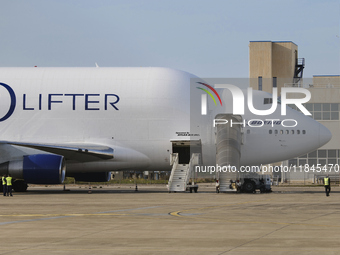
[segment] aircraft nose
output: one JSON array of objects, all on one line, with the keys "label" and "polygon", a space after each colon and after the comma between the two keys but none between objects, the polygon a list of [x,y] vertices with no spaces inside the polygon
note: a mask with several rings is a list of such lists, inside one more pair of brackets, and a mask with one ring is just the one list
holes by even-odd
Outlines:
[{"label": "aircraft nose", "polygon": [[331,140],[332,136],[332,135],[329,129],[324,126],[325,125],[319,124],[319,143],[320,147],[327,143]]}]

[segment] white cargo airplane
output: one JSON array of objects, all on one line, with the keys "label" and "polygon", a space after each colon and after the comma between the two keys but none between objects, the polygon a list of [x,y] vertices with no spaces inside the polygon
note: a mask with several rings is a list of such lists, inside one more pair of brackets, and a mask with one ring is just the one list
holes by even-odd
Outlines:
[{"label": "white cargo airplane", "polygon": [[[11,174],[15,181],[12,187],[19,191],[26,190],[26,183],[41,184],[61,184],[66,176],[72,176],[81,181],[109,181],[110,171],[131,170],[170,170],[170,156],[173,151],[188,155],[188,147],[192,143],[199,147],[205,165],[216,165],[215,129],[213,125],[214,116],[221,113],[232,113],[231,95],[227,89],[218,90],[223,100],[217,107],[208,96],[208,116],[199,116],[199,124],[192,116],[193,112],[201,113],[201,95],[205,93],[202,89],[210,90],[203,82],[194,82],[194,93],[189,82],[196,77],[185,72],[164,68],[41,68],[0,68],[0,174]],[[281,161],[313,151],[328,142],[332,138],[329,130],[311,118],[289,108],[284,119],[295,119],[299,123],[294,127],[283,127],[279,108],[269,116],[258,117],[247,110],[242,118],[248,123],[243,128],[243,140],[241,148],[241,165],[255,165]],[[268,93],[257,91],[254,95],[254,107],[264,110],[271,97]],[[273,121],[265,121],[261,128],[259,119],[277,119]]]}]

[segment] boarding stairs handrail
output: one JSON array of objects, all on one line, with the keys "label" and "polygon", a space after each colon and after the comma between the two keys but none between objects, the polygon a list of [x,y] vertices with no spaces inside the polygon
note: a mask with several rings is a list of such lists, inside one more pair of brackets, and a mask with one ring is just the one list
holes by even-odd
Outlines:
[{"label": "boarding stairs handrail", "polygon": [[186,186],[188,184],[193,170],[196,165],[198,165],[199,161],[200,153],[193,153],[191,157],[190,161],[188,165],[188,170],[186,174],[185,183]]},{"label": "boarding stairs handrail", "polygon": [[170,165],[172,165],[172,167],[170,177],[168,183],[168,187],[172,187],[171,186],[173,179],[175,171],[173,171],[177,168],[179,161],[179,154],[177,153],[172,153],[170,159]]}]

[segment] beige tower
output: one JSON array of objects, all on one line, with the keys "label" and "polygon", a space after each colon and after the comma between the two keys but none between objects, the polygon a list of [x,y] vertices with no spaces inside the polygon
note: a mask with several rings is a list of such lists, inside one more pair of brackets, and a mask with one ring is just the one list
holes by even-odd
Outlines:
[{"label": "beige tower", "polygon": [[249,69],[250,85],[253,89],[266,91],[267,92],[272,93],[272,88],[277,87],[280,95],[280,88],[287,84],[298,83],[302,77],[304,65],[304,59],[298,59],[298,47],[295,43],[287,41],[280,42],[264,41],[251,41],[249,45]]},{"label": "beige tower", "polygon": [[[250,86],[255,90],[260,90],[272,93],[274,87],[278,87],[278,96],[280,95],[281,87],[288,86],[299,86],[298,84],[302,78],[304,66],[304,59],[298,59],[298,47],[295,43],[288,41],[273,42],[271,41],[251,41],[249,45],[249,68]],[[281,161],[273,164],[271,165],[281,165]]]}]

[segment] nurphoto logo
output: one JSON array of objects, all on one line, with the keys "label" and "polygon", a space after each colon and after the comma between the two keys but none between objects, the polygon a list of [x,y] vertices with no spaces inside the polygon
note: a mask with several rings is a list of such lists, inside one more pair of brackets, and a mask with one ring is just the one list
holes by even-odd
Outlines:
[{"label": "nurphoto logo", "polygon": [[[297,88],[290,87],[286,88],[281,88],[281,115],[286,115],[286,106],[289,104],[295,105],[304,115],[312,115],[303,105],[303,103],[307,103],[311,98],[311,94],[310,91],[304,88]],[[220,88],[227,89],[231,92],[233,100],[233,115],[244,115],[244,103],[245,99],[243,91],[238,87],[234,85],[228,84],[216,84],[214,88]],[[247,90],[247,104],[250,111],[252,114],[260,116],[265,116],[274,113],[277,108],[278,103],[277,102],[278,97],[277,94],[277,88],[273,88],[273,92],[272,105],[270,109],[264,110],[259,110],[254,108],[253,101],[253,93],[252,88],[249,87]],[[214,101],[215,105],[217,105],[216,101],[213,95],[206,89],[198,87],[197,88],[202,90],[206,92],[206,94],[202,94],[201,107],[201,114],[206,116],[207,112],[207,95],[208,93]],[[291,99],[287,98],[287,93],[300,93],[305,95],[305,98],[297,98]],[[197,82],[200,84],[206,86],[213,91],[220,101],[222,107],[222,102],[220,97],[215,89],[211,86],[201,82]]]}]

